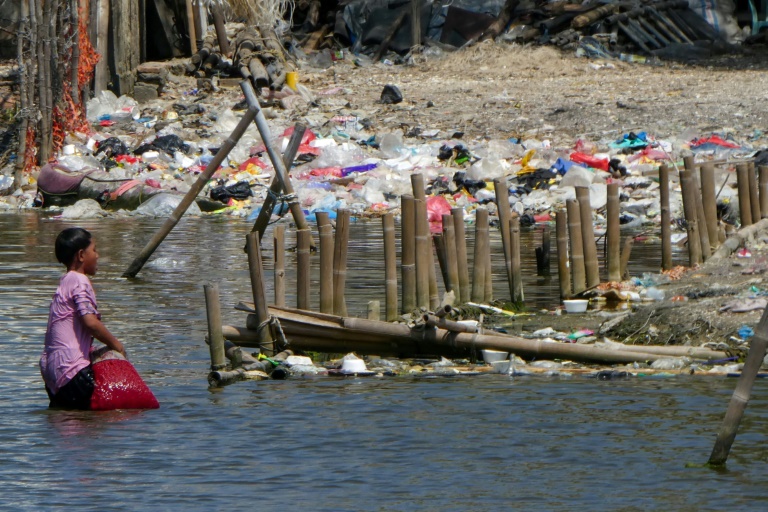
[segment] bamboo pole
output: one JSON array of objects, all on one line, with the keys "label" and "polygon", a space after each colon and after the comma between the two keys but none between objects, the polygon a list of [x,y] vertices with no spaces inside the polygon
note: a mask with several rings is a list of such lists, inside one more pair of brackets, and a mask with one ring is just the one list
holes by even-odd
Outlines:
[{"label": "bamboo pole", "polygon": [[187,31],[190,43],[190,55],[196,54],[198,50],[196,38],[196,29],[194,21],[194,15],[193,11],[192,0],[185,0],[186,14],[186,21]]},{"label": "bamboo pole", "polygon": [[484,274],[485,278],[485,302],[490,303],[493,299],[493,287],[492,264],[490,234],[490,225],[488,230],[484,235],[487,239],[486,244],[485,242],[486,248],[484,262],[485,266],[485,270]]},{"label": "bamboo pole", "polygon": [[[267,195],[264,200],[252,230],[258,232],[260,238],[263,237],[275,207],[277,199],[284,190],[282,182],[276,173],[271,182]],[[296,123],[283,156],[283,162],[287,172],[289,172],[300,146],[306,127],[302,124]],[[288,175],[286,174],[286,184],[290,186],[290,191],[285,190],[285,195],[289,202],[298,202]]]},{"label": "bamboo pole", "polygon": [[310,305],[310,245],[311,233],[309,229],[299,229],[297,232],[297,309],[311,310]]},{"label": "bamboo pole", "polygon": [[[280,182],[282,188],[288,196],[293,196],[294,192],[283,157],[278,152],[273,142],[268,124],[261,109],[258,99],[251,83],[249,80],[242,80],[240,84],[250,111],[253,108],[256,112],[254,120],[275,171],[275,176]],[[300,204],[297,198],[292,197],[289,203],[289,207],[298,230],[299,229],[309,229],[307,222]],[[311,246],[315,247],[312,241]]]},{"label": "bamboo pole", "polygon": [[228,56],[230,52],[230,48],[225,26],[224,15],[220,4],[216,2],[210,2],[209,4],[211,11],[221,54],[225,56]]},{"label": "bamboo pole", "polygon": [[274,304],[279,307],[285,307],[285,225],[276,225],[273,230],[274,252]]},{"label": "bamboo pole", "polygon": [[453,291],[456,303],[462,302],[459,280],[459,274],[456,239],[455,234],[453,217],[446,213],[442,218],[443,235],[445,244],[445,257],[448,270],[448,280],[446,283],[446,291]]},{"label": "bamboo pole", "polygon": [[608,280],[613,282],[621,280],[620,246],[620,218],[619,187],[618,183],[612,183],[607,185],[607,233],[606,237],[607,249],[607,260]]},{"label": "bamboo pole", "polygon": [[684,157],[684,164],[686,171],[689,171],[691,187],[693,191],[692,195],[694,199],[695,209],[695,215],[697,222],[697,229],[699,237],[702,261],[708,259],[711,254],[711,245],[707,228],[706,220],[700,188],[698,174],[696,171],[696,165],[692,156]]},{"label": "bamboo pole", "polygon": [[264,284],[264,279],[260,246],[257,234],[251,232],[246,237],[246,242],[248,257],[249,271],[251,282],[252,293],[255,309],[255,318],[257,322],[257,330],[259,338],[259,342],[261,346],[268,346],[273,352],[275,348],[269,323],[270,319],[268,311],[267,300]]},{"label": "bamboo pole", "polygon": [[413,52],[416,47],[421,45],[422,34],[421,33],[421,12],[422,0],[411,0],[411,47]]},{"label": "bamboo pole", "polygon": [[[231,134],[222,144],[219,150],[178,205],[170,216],[133,261],[127,270],[123,273],[123,277],[135,277],[149,258],[179,221],[184,213],[207,183],[223,161],[235,146],[257,114],[257,110],[249,105],[243,116]],[[244,81],[241,85],[248,82]]]},{"label": "bamboo pole", "polygon": [[561,299],[568,299],[571,295],[571,283],[570,268],[568,262],[568,226],[566,214],[564,210],[556,211],[556,242],[558,261],[558,274]]},{"label": "bamboo pole", "polygon": [[761,219],[768,218],[768,166],[762,165],[758,167],[759,178],[758,181],[759,196]]},{"label": "bamboo pole", "polygon": [[748,175],[748,165],[745,163],[737,165],[737,179],[740,219],[743,228],[752,224],[749,186]]},{"label": "bamboo pole", "polygon": [[320,246],[320,311],[323,313],[333,313],[333,280],[334,250],[333,229],[330,224],[320,224],[318,217]]},{"label": "bamboo pole", "polygon": [[208,325],[208,336],[211,361],[210,367],[211,371],[217,371],[226,368],[225,349],[224,350],[225,342],[222,330],[222,325],[219,294],[219,288],[217,283],[204,284],[204,290],[206,305],[206,313]]},{"label": "bamboo pole", "polygon": [[579,204],[579,209],[582,234],[582,241],[587,288],[592,288],[600,284],[599,267],[596,244],[592,220],[592,210],[589,195],[590,191],[588,187],[575,187],[576,197]]},{"label": "bamboo pole", "polygon": [[425,184],[423,174],[416,173],[411,175],[411,180],[414,198],[423,201],[424,216],[425,236],[427,238],[428,256],[427,266],[429,290],[429,308],[433,310],[439,307],[440,301],[437,286],[436,272],[432,247],[429,242],[430,230],[429,220],[427,210],[427,200],[425,192]]},{"label": "bamboo pole", "polygon": [[416,256],[415,240],[416,234],[415,203],[413,196],[404,194],[401,198],[401,266],[402,292],[402,314],[410,313],[417,308],[417,291]]},{"label": "bamboo pole", "polygon": [[333,306],[334,313],[345,317],[347,309],[345,299],[345,291],[347,267],[347,260],[349,229],[350,215],[350,211],[345,209],[338,209],[337,214],[334,254],[333,281],[333,291],[334,295]]},{"label": "bamboo pole", "polygon": [[382,222],[384,241],[385,279],[385,317],[386,321],[391,322],[396,321],[398,314],[397,275],[396,240],[394,214],[388,213],[382,217]]},{"label": "bamboo pole", "polygon": [[370,300],[367,305],[367,320],[378,321],[380,320],[380,301],[376,300]]},{"label": "bamboo pole", "polygon": [[437,317],[436,315],[426,314],[423,316],[423,320],[426,326],[432,328],[438,328],[453,332],[459,332],[476,333],[478,328],[472,326],[446,319],[442,317]]},{"label": "bamboo pole", "polygon": [[762,363],[768,347],[768,307],[764,312],[755,330],[755,335],[751,338],[749,351],[721,426],[708,463],[714,466],[721,466],[726,463],[730,450],[735,439],[738,428],[749,400],[754,382]]},{"label": "bamboo pole", "polygon": [[670,199],[669,178],[669,167],[663,163],[659,169],[660,199],[661,223],[662,259],[662,270],[668,270],[672,268],[671,225]]},{"label": "bamboo pole", "polygon": [[537,276],[550,276],[551,237],[551,231],[549,225],[545,225],[542,231],[542,244],[538,247],[535,250],[537,266]]},{"label": "bamboo pole", "polygon": [[583,244],[581,224],[580,205],[576,199],[568,199],[566,202],[571,261],[571,272],[573,280],[572,290],[572,294],[577,295],[583,292],[586,288],[586,271],[584,261]]},{"label": "bamboo pole", "polygon": [[203,48],[203,42],[206,25],[204,18],[205,18],[205,11],[204,0],[193,0],[193,19],[196,42],[198,50]]},{"label": "bamboo pole", "polygon": [[423,199],[414,199],[415,213],[415,229],[416,233],[415,240],[416,262],[416,307],[429,309],[430,295],[429,271],[428,270],[431,248],[429,242],[428,227],[426,217],[426,210]]},{"label": "bamboo pole", "polygon": [[714,164],[707,162],[700,165],[701,194],[705,220],[709,243],[712,248],[716,248],[719,244],[717,212],[715,189],[715,169]]},{"label": "bamboo pole", "polygon": [[469,267],[467,254],[466,235],[464,220],[464,212],[463,208],[454,208],[450,211],[454,222],[454,234],[456,242],[456,249],[457,259],[460,296],[462,301],[466,302],[470,295]]},{"label": "bamboo pole", "polygon": [[432,235],[432,240],[438,260],[438,264],[446,291],[448,291],[450,284],[449,270],[446,258],[446,249],[444,237],[442,233]]},{"label": "bamboo pole", "polygon": [[13,190],[20,188],[23,180],[23,173],[26,161],[26,146],[31,104],[32,99],[28,94],[29,83],[33,81],[31,73],[32,59],[25,56],[25,42],[27,35],[29,12],[29,0],[21,0],[17,40],[17,63],[19,71],[19,90],[21,122],[19,128],[19,142],[15,164]]},{"label": "bamboo pole", "polygon": [[506,273],[511,298],[515,296],[516,284],[514,280],[512,268],[512,255],[510,241],[510,219],[511,213],[510,209],[508,188],[506,182],[506,178],[497,178],[493,180],[499,220],[499,227],[501,234]]},{"label": "bamboo pole", "polygon": [[682,191],[684,212],[688,237],[689,261],[689,266],[693,267],[702,263],[702,256],[701,241],[699,235],[698,217],[697,215],[694,185],[692,181],[691,171],[685,170],[680,172],[680,182]]},{"label": "bamboo pole", "polygon": [[756,222],[762,218],[761,213],[758,185],[756,171],[754,161],[748,162],[748,177],[752,224]]},{"label": "bamboo pole", "polygon": [[471,298],[473,302],[483,303],[486,299],[485,292],[486,255],[488,251],[488,211],[484,208],[478,208],[476,211],[475,236],[475,243],[473,263],[472,285]]},{"label": "bamboo pole", "polygon": [[519,217],[515,214],[509,220],[510,244],[512,280],[514,286],[512,290],[511,299],[513,303],[522,303],[524,300],[524,293],[522,285],[522,269],[520,248],[520,228]]},{"label": "bamboo pole", "polygon": [[94,93],[97,97],[102,91],[106,90],[109,79],[108,55],[109,44],[108,39],[110,19],[110,0],[93,0],[98,2],[96,23],[97,27],[96,32],[96,51],[100,56],[94,71]]},{"label": "bamboo pole", "polygon": [[632,249],[634,242],[634,238],[630,236],[626,237],[624,242],[624,246],[621,252],[621,280],[625,280],[630,277],[628,267]]}]

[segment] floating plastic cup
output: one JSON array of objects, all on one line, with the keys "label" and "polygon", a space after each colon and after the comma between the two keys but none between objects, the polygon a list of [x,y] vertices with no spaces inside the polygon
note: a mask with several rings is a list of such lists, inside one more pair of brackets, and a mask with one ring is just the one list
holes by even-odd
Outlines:
[{"label": "floating plastic cup", "polygon": [[496,361],[502,361],[508,359],[508,352],[486,349],[481,350],[481,351],[484,362],[489,363]]},{"label": "floating plastic cup", "polygon": [[286,73],[286,85],[295,91],[297,90],[298,77],[298,73],[294,71],[291,71]]},{"label": "floating plastic cup", "polygon": [[588,300],[584,299],[575,299],[571,300],[565,300],[563,301],[565,308],[568,313],[582,313],[586,311],[588,304]]}]

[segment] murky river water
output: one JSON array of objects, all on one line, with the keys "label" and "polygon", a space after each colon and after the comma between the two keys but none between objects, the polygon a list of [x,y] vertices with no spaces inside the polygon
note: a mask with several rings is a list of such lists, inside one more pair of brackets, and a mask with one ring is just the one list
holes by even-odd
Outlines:
[{"label": "murky river water", "polygon": [[[202,284],[208,280],[221,282],[224,322],[242,324],[244,318],[228,307],[251,296],[242,245],[249,223],[209,218],[183,221],[154,255],[160,262],[148,265],[133,282],[119,277],[162,221],[129,219],[78,222],[96,235],[102,257],[94,283],[105,323],[125,342],[131,358],[162,404],[157,411],[89,413],[50,411],[37,367],[51,297],[61,271],[53,256],[53,240],[65,223],[33,214],[0,215],[0,481],[0,509],[34,511],[70,507],[104,510],[219,510],[235,506],[258,509],[315,510],[566,510],[594,508],[628,510],[750,510],[765,506],[768,495],[764,472],[768,461],[768,402],[763,381],[758,383],[725,472],[685,468],[685,463],[706,461],[735,380],[695,378],[606,382],[577,377],[556,379],[486,376],[473,378],[308,380],[243,382],[212,393],[207,387],[208,350],[203,341],[206,328]],[[350,246],[349,314],[362,314],[367,300],[383,296],[381,258],[369,247],[380,243],[380,223],[367,225],[368,242]],[[536,286],[535,271],[526,272],[526,296],[535,304],[551,306],[557,279]],[[352,240],[363,241],[364,225],[353,225]]]}]

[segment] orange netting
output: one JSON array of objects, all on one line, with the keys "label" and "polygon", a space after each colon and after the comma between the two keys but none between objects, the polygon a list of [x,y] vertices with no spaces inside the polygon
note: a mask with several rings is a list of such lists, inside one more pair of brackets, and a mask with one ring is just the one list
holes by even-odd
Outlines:
[{"label": "orange netting", "polygon": [[26,137],[26,149],[24,157],[24,171],[26,172],[32,169],[36,164],[38,148],[35,143],[36,134],[34,129],[31,125],[27,130]]}]

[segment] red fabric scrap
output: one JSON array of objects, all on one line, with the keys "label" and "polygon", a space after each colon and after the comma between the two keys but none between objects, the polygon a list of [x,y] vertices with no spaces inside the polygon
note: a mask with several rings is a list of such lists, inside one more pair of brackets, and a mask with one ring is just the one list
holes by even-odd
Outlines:
[{"label": "red fabric scrap", "polygon": [[433,233],[442,233],[442,216],[451,213],[451,206],[445,197],[441,195],[436,196],[430,196],[426,198],[426,203],[428,218],[430,225],[430,231]]},{"label": "red fabric scrap", "polygon": [[592,155],[588,155],[583,153],[575,152],[570,155],[570,160],[575,163],[588,165],[590,167],[603,170],[608,172],[609,166],[609,159],[605,158],[599,158]]}]

